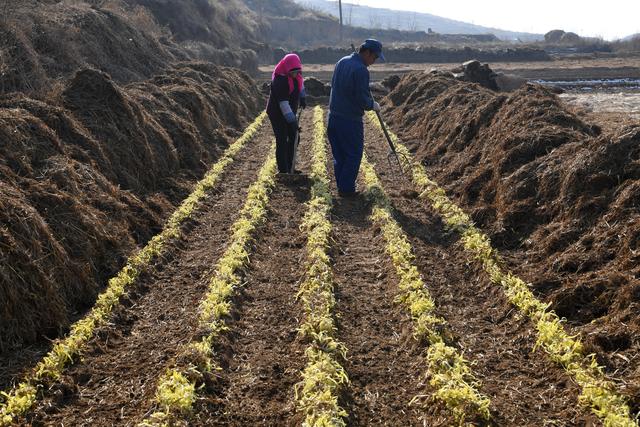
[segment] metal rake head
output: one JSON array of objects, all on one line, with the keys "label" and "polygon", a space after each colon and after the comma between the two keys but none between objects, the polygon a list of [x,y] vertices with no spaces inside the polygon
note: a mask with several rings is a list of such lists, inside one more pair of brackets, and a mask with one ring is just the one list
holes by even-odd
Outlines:
[{"label": "metal rake head", "polygon": [[412,165],[410,161],[407,156],[394,150],[390,150],[387,156],[388,163],[391,169],[397,169],[402,175],[406,177],[409,175],[409,178],[412,170]]}]

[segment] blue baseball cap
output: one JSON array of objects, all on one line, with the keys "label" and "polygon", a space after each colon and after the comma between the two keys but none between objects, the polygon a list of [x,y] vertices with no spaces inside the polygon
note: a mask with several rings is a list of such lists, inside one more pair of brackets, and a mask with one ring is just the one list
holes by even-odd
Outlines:
[{"label": "blue baseball cap", "polygon": [[382,61],[380,62],[386,62],[384,56],[382,52],[382,43],[377,40],[373,39],[367,39],[361,46],[361,48],[364,48],[369,50],[379,57],[378,58]]}]

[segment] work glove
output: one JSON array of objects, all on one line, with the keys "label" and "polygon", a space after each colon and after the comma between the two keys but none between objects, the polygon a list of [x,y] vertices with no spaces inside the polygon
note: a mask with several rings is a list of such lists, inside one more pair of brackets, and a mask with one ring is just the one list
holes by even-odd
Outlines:
[{"label": "work glove", "polygon": [[287,122],[287,124],[291,133],[299,132],[300,130],[300,128],[298,124],[298,122],[294,117],[294,121],[292,122]]},{"label": "work glove", "polygon": [[307,97],[301,97],[300,100],[300,107],[301,109],[305,109],[307,107],[306,98]]},{"label": "work glove", "polygon": [[376,112],[380,112],[381,111],[381,107],[379,103],[375,101],[374,100],[372,110]]}]

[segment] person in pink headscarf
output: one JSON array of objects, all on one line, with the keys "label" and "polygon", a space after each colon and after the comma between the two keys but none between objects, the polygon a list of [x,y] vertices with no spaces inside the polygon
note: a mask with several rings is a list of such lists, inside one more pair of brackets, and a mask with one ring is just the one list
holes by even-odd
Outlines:
[{"label": "person in pink headscarf", "polygon": [[[266,110],[276,138],[276,157],[279,173],[290,173],[292,168],[295,140],[299,127],[296,116],[298,108],[306,108],[306,101],[302,71],[302,64],[298,55],[292,53],[286,55],[276,66],[272,75],[270,94]],[[297,169],[294,173],[300,173]]]}]

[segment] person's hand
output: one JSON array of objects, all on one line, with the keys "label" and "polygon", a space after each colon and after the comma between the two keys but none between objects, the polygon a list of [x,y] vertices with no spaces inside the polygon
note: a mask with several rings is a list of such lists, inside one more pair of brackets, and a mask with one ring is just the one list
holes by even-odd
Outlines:
[{"label": "person's hand", "polygon": [[297,123],[297,119],[295,114],[291,111],[290,111],[284,115],[284,117],[287,123],[290,125],[293,123]]},{"label": "person's hand", "polygon": [[373,111],[378,112],[382,111],[381,110],[381,107],[379,103],[375,101],[374,100],[373,107]]},{"label": "person's hand", "polygon": [[287,122],[289,128],[292,133],[294,132],[298,132],[300,129],[298,123],[298,121],[294,118],[295,119],[291,122]]},{"label": "person's hand", "polygon": [[305,109],[307,107],[306,98],[307,97],[301,97],[300,100],[300,107],[301,109]]}]

